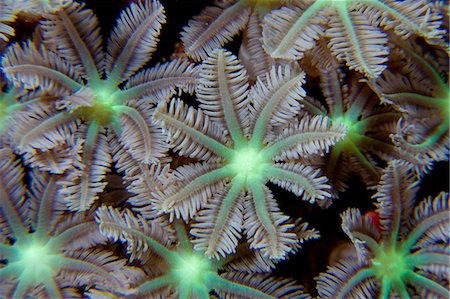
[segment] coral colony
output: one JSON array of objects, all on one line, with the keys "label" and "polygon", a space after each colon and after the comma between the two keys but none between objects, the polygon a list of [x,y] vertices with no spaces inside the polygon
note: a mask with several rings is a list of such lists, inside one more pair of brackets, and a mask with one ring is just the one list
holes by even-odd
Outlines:
[{"label": "coral colony", "polygon": [[416,0],[160,0],[92,1],[72,0],[0,0],[1,97],[0,101],[0,298],[256,298],[448,298],[450,294],[450,207],[448,191],[449,129],[449,7],[446,1]]}]

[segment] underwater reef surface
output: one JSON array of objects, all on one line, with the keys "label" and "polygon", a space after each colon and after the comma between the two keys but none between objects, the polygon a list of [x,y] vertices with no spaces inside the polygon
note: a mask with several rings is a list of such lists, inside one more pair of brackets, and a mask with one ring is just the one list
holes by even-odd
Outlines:
[{"label": "underwater reef surface", "polygon": [[450,297],[449,108],[449,22],[448,1],[402,0],[366,0],[362,1],[300,0],[48,0],[0,0],[1,97],[0,103],[0,298],[384,298],[446,298]]}]

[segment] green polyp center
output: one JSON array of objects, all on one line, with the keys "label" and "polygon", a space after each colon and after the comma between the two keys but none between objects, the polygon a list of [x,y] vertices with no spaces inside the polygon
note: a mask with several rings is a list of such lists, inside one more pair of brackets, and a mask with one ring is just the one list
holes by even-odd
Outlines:
[{"label": "green polyp center", "polygon": [[22,273],[26,276],[27,279],[31,279],[35,281],[40,281],[46,277],[52,277],[58,272],[59,268],[55,261],[59,254],[50,248],[49,244],[44,244],[37,241],[32,237],[26,238],[25,242],[21,242],[15,246],[18,254],[16,259],[12,259],[7,263],[16,264],[22,269]]},{"label": "green polyp center", "polygon": [[261,155],[260,152],[250,147],[246,147],[235,152],[235,155],[231,162],[232,167],[236,174],[237,175],[242,175],[247,177],[250,176],[260,176],[262,171],[262,167],[264,160]]},{"label": "green polyp center", "polygon": [[28,264],[34,264],[38,261],[43,257],[47,256],[47,252],[46,247],[38,244],[33,244],[26,248],[24,249],[22,253],[22,261],[23,261]]},{"label": "green polyp center", "polygon": [[180,256],[180,259],[176,266],[172,269],[176,280],[182,282],[186,285],[191,286],[197,285],[206,283],[204,282],[206,272],[212,271],[212,268],[208,260],[200,255],[194,254],[188,254],[184,256]]},{"label": "green polyp center", "polygon": [[358,127],[358,123],[351,120],[350,120],[344,116],[343,116],[333,118],[334,123],[343,125],[346,130],[347,130],[347,134],[345,138],[344,139],[339,142],[341,142],[350,141],[348,140],[353,139],[360,135]]},{"label": "green polyp center", "polygon": [[336,117],[333,119],[335,123],[340,124],[341,124],[350,132],[354,127],[354,123],[346,118],[345,116],[339,116],[341,117]]},{"label": "green polyp center", "polygon": [[394,250],[390,250],[381,254],[372,261],[376,271],[376,275],[378,279],[387,279],[391,281],[396,280],[401,280],[403,276],[407,273],[412,270],[412,266],[408,265],[406,261],[406,256],[400,252]]},{"label": "green polyp center", "polygon": [[82,116],[86,119],[91,121],[95,121],[101,125],[106,126],[112,123],[115,117],[116,113],[115,107],[119,104],[114,92],[112,90],[104,88],[96,88],[94,94],[93,104],[94,105],[80,108]]}]

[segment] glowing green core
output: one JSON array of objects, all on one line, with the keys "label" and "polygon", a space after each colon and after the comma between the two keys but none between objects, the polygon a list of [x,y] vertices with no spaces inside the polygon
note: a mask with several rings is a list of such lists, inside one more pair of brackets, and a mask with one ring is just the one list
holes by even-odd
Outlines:
[{"label": "glowing green core", "polygon": [[340,116],[342,117],[337,117],[333,119],[334,123],[343,125],[347,131],[347,133],[346,137],[342,140],[337,143],[346,144],[348,143],[346,142],[357,142],[358,136],[360,136],[360,133],[358,127],[358,122],[354,122],[349,120],[349,119],[344,116]]},{"label": "glowing green core", "polygon": [[27,248],[24,249],[22,255],[22,260],[27,263],[30,264],[34,263],[47,255],[45,247],[37,244],[33,244]]},{"label": "glowing green core", "polygon": [[259,152],[251,148],[245,148],[236,152],[234,159],[231,162],[232,166],[236,173],[236,175],[242,175],[246,176],[255,175],[260,175],[263,162],[264,162]]},{"label": "glowing green core", "polygon": [[401,253],[393,250],[391,251],[385,252],[378,257],[373,260],[373,264],[376,270],[376,274],[379,279],[386,278],[390,280],[396,280],[400,279],[409,271],[413,270],[411,266],[406,263],[405,256]]},{"label": "glowing green core", "polygon": [[116,104],[115,101],[114,92],[108,89],[99,89],[95,91],[95,95],[94,102],[96,105],[99,105],[107,107],[109,106],[113,106]]},{"label": "glowing green core", "polygon": [[17,260],[12,260],[8,262],[17,263],[18,266],[23,269],[23,273],[26,273],[28,277],[36,281],[40,281],[46,276],[54,276],[58,270],[58,266],[55,262],[59,254],[54,252],[46,244],[42,244],[33,240],[31,237],[27,242],[23,242],[17,246],[18,256]]},{"label": "glowing green core", "polygon": [[173,270],[174,273],[177,280],[181,281],[185,284],[190,285],[198,284],[202,284],[205,276],[204,274],[212,269],[210,263],[204,258],[198,255],[194,254],[189,254],[183,257],[182,256],[179,263]]},{"label": "glowing green core", "polygon": [[115,96],[114,92],[109,89],[100,88],[95,90],[93,102],[93,106],[79,108],[79,113],[86,119],[92,121],[96,121],[100,124],[104,126],[110,125],[116,115],[114,107],[118,105],[118,101]]},{"label": "glowing green core", "polygon": [[350,121],[344,116],[340,117],[337,117],[333,119],[337,124],[341,124],[349,131],[351,131],[354,125],[354,123]]}]

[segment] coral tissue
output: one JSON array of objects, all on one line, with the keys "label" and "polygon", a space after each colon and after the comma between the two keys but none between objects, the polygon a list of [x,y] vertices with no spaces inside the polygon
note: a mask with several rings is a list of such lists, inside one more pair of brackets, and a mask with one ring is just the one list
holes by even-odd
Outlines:
[{"label": "coral tissue", "polygon": [[104,2],[92,0],[0,0],[0,298],[31,298],[288,298],[448,298],[450,294],[450,207],[448,189],[449,131],[449,14],[447,1],[407,0],[221,0],[211,1],[133,0]]}]

